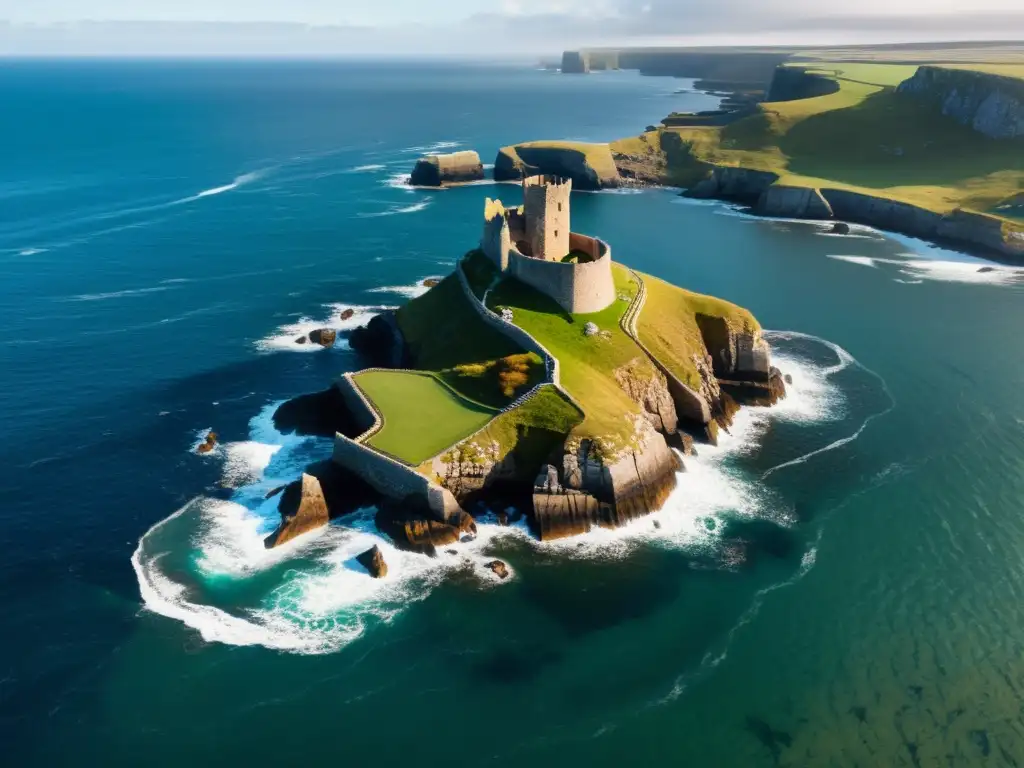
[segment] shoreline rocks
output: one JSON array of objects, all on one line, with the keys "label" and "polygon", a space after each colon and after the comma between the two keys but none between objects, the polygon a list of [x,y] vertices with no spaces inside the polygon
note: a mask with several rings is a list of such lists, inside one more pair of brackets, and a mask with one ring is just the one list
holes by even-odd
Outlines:
[{"label": "shoreline rocks", "polygon": [[349,339],[350,347],[362,355],[375,366],[391,368],[402,368],[407,358],[405,341],[397,322],[395,310],[388,310],[371,318],[368,323],[355,329]]},{"label": "shoreline rocks", "polygon": [[364,552],[356,557],[357,562],[367,570],[372,578],[380,579],[386,577],[388,572],[388,567],[384,559],[383,554],[376,544],[371,549]]},{"label": "shoreline rocks", "polygon": [[319,479],[304,472],[300,479],[289,484],[282,493],[278,508],[282,518],[280,526],[264,540],[264,546],[268,549],[280,546],[301,535],[328,524],[329,520],[327,503]]},{"label": "shoreline rocks", "polygon": [[504,580],[508,578],[510,574],[507,564],[500,560],[496,559],[485,563],[484,567],[492,571],[499,579]]},{"label": "shoreline rocks", "polygon": [[213,430],[209,431],[204,439],[195,450],[196,454],[203,455],[209,453],[215,448],[218,442],[218,435]]},{"label": "shoreline rocks", "polygon": [[337,336],[337,332],[333,329],[324,328],[312,330],[309,334],[309,340],[313,343],[318,344],[322,347],[327,348],[332,347],[335,343]]}]

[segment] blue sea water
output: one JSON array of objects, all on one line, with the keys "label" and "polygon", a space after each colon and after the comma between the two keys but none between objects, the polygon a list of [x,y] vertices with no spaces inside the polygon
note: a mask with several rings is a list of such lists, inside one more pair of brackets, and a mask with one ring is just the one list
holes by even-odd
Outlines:
[{"label": "blue sea water", "polygon": [[[262,495],[330,451],[330,442],[280,435],[269,421],[275,405],[361,365],[346,344],[316,351],[293,344],[296,335],[325,324],[345,331],[418,292],[421,279],[446,273],[477,238],[484,197],[517,198],[515,186],[483,184],[442,191],[409,190],[401,181],[422,152],[472,147],[488,161],[502,144],[533,138],[605,140],[635,133],[670,111],[714,106],[682,81],[615,72],[576,78],[524,67],[409,62],[3,62],[0,83],[6,117],[0,128],[0,414],[4,429],[0,481],[0,604],[3,614],[0,720],[9,765],[180,765],[423,761],[434,764],[947,765],[1011,764],[1024,760],[1020,594],[1024,570],[1024,435],[1021,272],[951,252],[858,227],[850,237],[830,236],[820,225],[755,219],[726,205],[685,201],[669,190],[573,195],[574,227],[609,239],[619,260],[683,286],[747,305],[769,329],[779,364],[794,380],[789,399],[772,411],[747,409],[722,445],[689,460],[667,509],[628,528],[547,546],[484,521],[480,540],[435,560],[399,553],[376,535],[369,511],[273,554],[261,547],[276,510]],[[384,546],[391,577],[373,583],[350,560],[371,541]],[[498,585],[479,566],[492,554],[509,561],[515,578]],[[200,458],[190,450],[210,427],[222,437],[218,451]]]}]

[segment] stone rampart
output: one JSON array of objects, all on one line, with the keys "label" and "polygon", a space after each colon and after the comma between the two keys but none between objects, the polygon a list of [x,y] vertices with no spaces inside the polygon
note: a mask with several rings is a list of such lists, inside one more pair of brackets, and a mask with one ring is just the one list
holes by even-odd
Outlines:
[{"label": "stone rampart", "polygon": [[584,263],[567,263],[548,261],[528,257],[513,249],[509,253],[509,274],[554,299],[565,311],[575,314],[585,314],[599,311],[610,305],[615,299],[616,295],[611,267],[611,247],[602,241],[581,235],[572,235],[575,242],[600,255],[592,261]]},{"label": "stone rampart", "polygon": [[382,425],[382,419],[377,409],[373,406],[354,382],[351,373],[345,373],[335,382],[335,386],[356,423],[357,428],[362,431],[356,440],[360,441],[365,439],[378,431]]}]

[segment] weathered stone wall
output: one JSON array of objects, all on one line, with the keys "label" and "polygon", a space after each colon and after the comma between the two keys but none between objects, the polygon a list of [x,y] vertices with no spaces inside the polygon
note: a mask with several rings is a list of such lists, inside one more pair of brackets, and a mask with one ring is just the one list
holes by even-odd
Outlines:
[{"label": "weathered stone wall", "polygon": [[560,260],[569,253],[570,225],[570,196],[572,188],[571,179],[548,175],[527,177],[523,182],[524,206],[527,236],[530,246],[531,255],[537,258],[554,261]]},{"label": "weathered stone wall", "polygon": [[348,410],[351,414],[360,432],[360,439],[367,435],[377,431],[381,425],[380,416],[352,380],[352,374],[346,372],[335,382],[334,386],[340,394]]},{"label": "weathered stone wall", "polygon": [[551,297],[567,312],[584,314],[600,311],[613,303],[616,295],[611,267],[611,248],[602,241],[595,246],[602,255],[593,262],[572,264],[530,258],[512,250],[509,256],[509,272],[518,279]]},{"label": "weathered stone wall", "polygon": [[407,466],[367,445],[338,434],[335,438],[332,460],[341,467],[357,475],[382,495],[399,500],[412,496],[423,499],[438,521],[446,522],[462,510],[451,493],[426,478],[411,467]]}]

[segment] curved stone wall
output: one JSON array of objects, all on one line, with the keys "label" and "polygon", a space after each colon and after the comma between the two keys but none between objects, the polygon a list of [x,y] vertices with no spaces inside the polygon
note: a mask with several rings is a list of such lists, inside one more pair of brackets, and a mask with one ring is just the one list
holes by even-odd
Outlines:
[{"label": "curved stone wall", "polygon": [[583,314],[597,312],[609,306],[615,299],[616,295],[611,268],[611,248],[604,241],[574,233],[570,239],[570,247],[596,256],[594,261],[576,264],[548,261],[527,257],[511,247],[508,257],[509,274],[551,297],[566,311],[575,314]]}]

